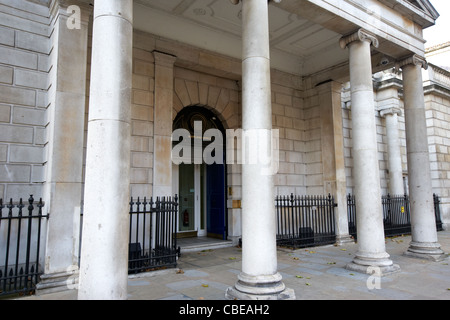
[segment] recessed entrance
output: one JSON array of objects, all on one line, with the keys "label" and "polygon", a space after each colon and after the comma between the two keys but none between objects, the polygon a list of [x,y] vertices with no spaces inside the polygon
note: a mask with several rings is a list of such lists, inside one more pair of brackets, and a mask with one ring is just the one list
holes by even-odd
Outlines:
[{"label": "recessed entrance", "polygon": [[[204,161],[194,160],[194,145],[201,145],[203,150],[212,141],[209,139],[203,139],[203,133],[209,129],[219,129],[224,136],[224,128],[220,122],[212,112],[204,108],[195,106],[196,107],[186,107],[179,113],[174,121],[173,129],[185,129],[190,133],[192,151],[190,161],[185,161],[179,164],[173,164],[173,184],[174,190],[179,196],[178,238],[199,237],[209,237],[226,240],[227,236],[225,195],[226,189],[226,167],[223,160],[221,163],[206,164]],[[194,132],[194,122],[201,121],[202,135],[198,137],[198,132]],[[225,158],[225,151],[222,144],[223,153]],[[197,139],[202,139],[201,144]]]}]

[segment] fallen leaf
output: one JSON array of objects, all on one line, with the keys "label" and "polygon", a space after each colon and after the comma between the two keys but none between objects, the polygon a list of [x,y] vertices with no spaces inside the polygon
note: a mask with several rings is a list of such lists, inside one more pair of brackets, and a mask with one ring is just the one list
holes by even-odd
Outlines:
[{"label": "fallen leaf", "polygon": [[295,260],[299,260],[299,258],[297,257],[292,258]]},{"label": "fallen leaf", "polygon": [[229,257],[229,260],[236,260],[236,258],[234,257]]},{"label": "fallen leaf", "polygon": [[309,251],[309,253],[316,253],[316,251]]},{"label": "fallen leaf", "polygon": [[181,269],[180,269],[176,271],[176,274],[184,274],[184,271]]},{"label": "fallen leaf", "polygon": [[342,251],[347,251],[347,249],[343,248],[339,249]]},{"label": "fallen leaf", "polygon": [[296,278],[303,278],[303,276],[297,275],[296,274]]},{"label": "fallen leaf", "polygon": [[305,283],[305,285],[310,286],[310,284],[309,283]]},{"label": "fallen leaf", "polygon": [[206,287],[205,288],[210,286],[207,284],[202,284],[202,287]]}]

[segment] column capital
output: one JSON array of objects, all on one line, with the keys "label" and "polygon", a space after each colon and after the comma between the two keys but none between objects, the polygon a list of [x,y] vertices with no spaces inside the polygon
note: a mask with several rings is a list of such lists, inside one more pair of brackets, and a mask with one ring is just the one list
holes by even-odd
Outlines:
[{"label": "column capital", "polygon": [[384,117],[388,115],[392,115],[396,114],[398,115],[402,115],[402,110],[398,107],[389,107],[379,110],[379,112],[381,117]]},{"label": "column capital", "polygon": [[377,36],[366,30],[361,28],[352,34],[345,36],[340,39],[340,45],[342,49],[344,49],[351,43],[355,41],[367,41],[369,42],[376,48],[380,45]]},{"label": "column capital", "polygon": [[428,69],[428,64],[425,57],[420,56],[416,54],[413,55],[408,57],[403,59],[404,60],[397,61],[396,65],[396,69],[399,69],[407,65],[411,65],[420,66],[426,70]]}]

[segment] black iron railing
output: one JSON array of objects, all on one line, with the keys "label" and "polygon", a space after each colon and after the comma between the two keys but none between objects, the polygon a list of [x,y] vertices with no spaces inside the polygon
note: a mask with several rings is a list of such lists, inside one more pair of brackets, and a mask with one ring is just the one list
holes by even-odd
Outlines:
[{"label": "black iron railing", "polygon": [[147,198],[135,200],[131,197],[130,206],[130,227],[129,250],[129,273],[136,273],[143,272],[157,268],[170,267],[176,267],[177,263],[177,257],[180,251],[177,245],[177,230],[178,196],[165,198],[165,197],[147,200]]},{"label": "black iron railing", "polygon": [[441,218],[440,204],[441,202],[440,198],[437,194],[433,194],[434,207],[435,211],[436,223],[437,231],[443,231],[443,224]]},{"label": "black iron railing", "polygon": [[[134,274],[162,268],[172,267],[176,267],[177,263],[177,258],[181,251],[177,246],[177,236],[178,196],[173,197],[157,197],[156,200],[138,197],[137,199],[131,198],[129,204],[129,245],[128,268],[129,274]],[[80,226],[83,226],[83,209],[81,212],[81,221]],[[80,231],[80,239],[82,239],[81,229]],[[80,251],[81,249],[81,240],[80,242]]]},{"label": "black iron railing", "polygon": [[41,248],[41,240],[43,224],[42,220],[49,217],[41,212],[44,204],[41,198],[35,206],[33,196],[31,195],[26,205],[21,198],[16,204],[12,199],[6,204],[0,199],[0,289],[0,296],[23,293],[33,293],[42,273],[39,265]]},{"label": "black iron railing", "polygon": [[[410,234],[411,230],[410,201],[408,195],[393,195],[395,196],[389,195],[382,196],[383,220],[384,230],[385,236],[394,236]],[[347,197],[347,206],[348,218],[349,234],[356,238],[357,234],[356,227],[356,213],[355,196],[350,194]],[[442,223],[440,215],[440,198],[435,193],[433,196],[437,231],[442,231]]]},{"label": "black iron railing", "polygon": [[277,244],[280,246],[286,246],[296,248],[316,246],[335,243],[336,239],[335,228],[335,208],[337,205],[331,195],[325,196],[295,196],[292,194],[289,196],[277,196],[275,200],[277,221]]}]

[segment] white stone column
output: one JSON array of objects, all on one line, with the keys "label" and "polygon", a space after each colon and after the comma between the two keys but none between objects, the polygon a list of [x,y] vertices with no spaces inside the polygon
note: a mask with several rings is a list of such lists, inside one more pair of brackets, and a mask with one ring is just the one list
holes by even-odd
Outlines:
[{"label": "white stone column", "polygon": [[401,114],[401,109],[396,107],[386,108],[387,109],[380,110],[380,116],[385,117],[386,127],[386,131],[388,151],[389,182],[389,193],[392,195],[404,195],[403,178],[403,172],[401,154],[399,137],[398,120],[398,115]]},{"label": "white stone column", "polygon": [[446,257],[442,251],[438,242],[434,210],[428,144],[424,97],[422,75],[422,67],[428,67],[425,59],[415,55],[403,61],[398,66],[402,68],[403,75],[405,119],[406,133],[409,189],[412,232],[412,240],[406,254],[411,256],[439,261]]},{"label": "white stone column", "polygon": [[[259,157],[255,163],[249,163],[251,157],[246,157],[242,166],[242,270],[234,287],[228,288],[225,296],[230,299],[288,299],[296,297],[293,290],[287,289],[282,281],[282,277],[277,271],[276,222],[274,196],[274,186],[273,173],[267,171],[267,164],[262,163]],[[243,37],[243,60],[242,64],[243,72],[242,78],[243,84],[242,100],[243,116],[243,130],[244,136],[251,136],[257,139],[255,144],[246,147],[271,150],[272,146],[271,136],[272,124],[269,35],[268,16],[268,0],[242,0]]]},{"label": "white stone column", "polygon": [[94,7],[91,83],[87,149],[85,192],[85,200],[78,299],[115,300],[127,298],[128,263],[129,198],[130,166],[130,142],[131,138],[130,127],[133,20],[133,0],[96,0]]},{"label": "white stone column", "polygon": [[360,272],[367,273],[369,268],[374,267],[379,268],[380,274],[398,271],[399,267],[391,261],[385,247],[385,238],[384,234],[378,156],[376,133],[374,98],[372,82],[371,51],[371,44],[378,47],[378,40],[368,32],[361,29],[356,33],[341,39],[341,48],[349,47],[350,81],[351,85],[353,153],[354,168],[357,232],[358,250],[352,263],[347,265],[348,269]]}]

